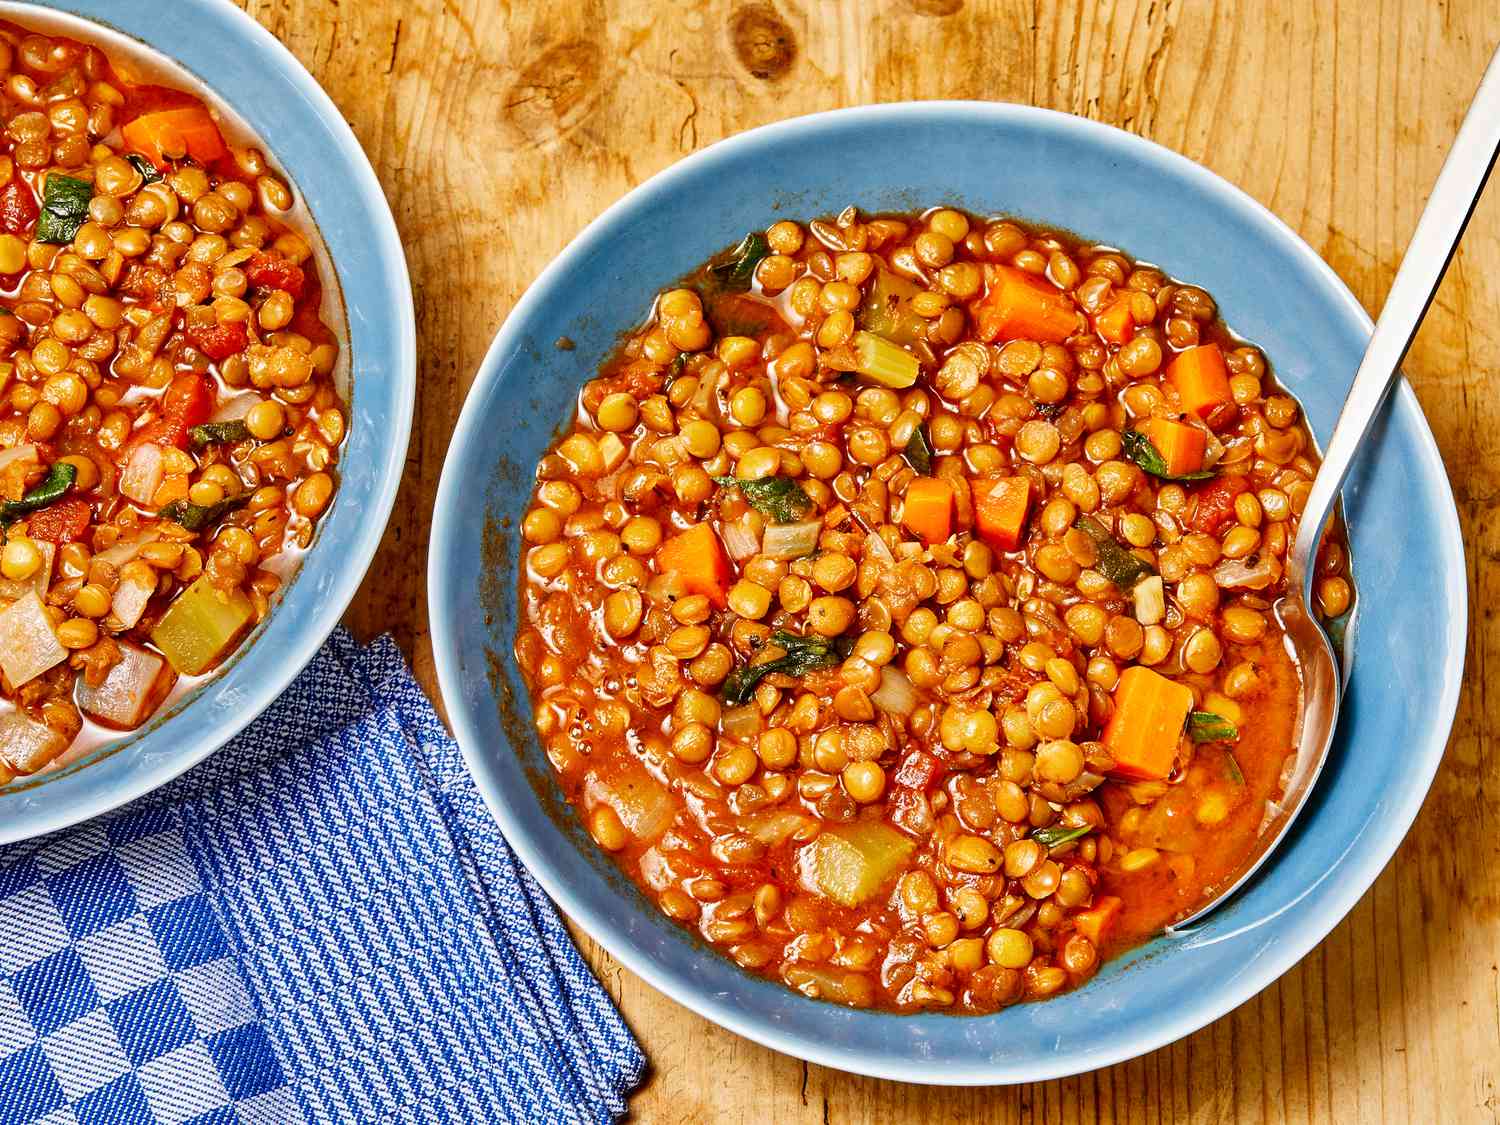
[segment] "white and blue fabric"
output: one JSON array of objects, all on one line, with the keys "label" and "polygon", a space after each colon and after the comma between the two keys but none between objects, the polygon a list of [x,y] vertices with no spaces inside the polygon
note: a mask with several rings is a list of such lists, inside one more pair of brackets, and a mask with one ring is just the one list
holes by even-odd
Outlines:
[{"label": "white and blue fabric", "polygon": [[217,755],[150,797],[74,829],[0,850],[0,1125],[342,1125],[348,1123],[608,1122],[621,1113],[645,1066],[641,1051],[539,888],[512,856],[464,768],[461,756],[388,637],[362,649],[340,630],[282,698]]}]

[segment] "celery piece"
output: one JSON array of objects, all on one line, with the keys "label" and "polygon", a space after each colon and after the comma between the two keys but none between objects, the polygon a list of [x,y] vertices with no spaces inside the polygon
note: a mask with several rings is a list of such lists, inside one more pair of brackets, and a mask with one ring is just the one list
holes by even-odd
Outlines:
[{"label": "celery piece", "polygon": [[900,831],[881,821],[860,821],[827,829],[801,850],[803,880],[811,889],[847,907],[855,907],[873,898],[896,874],[915,850],[915,843]]},{"label": "celery piece", "polygon": [[883,386],[899,389],[915,385],[920,369],[919,362],[915,356],[898,345],[871,332],[862,330],[855,333],[852,340],[855,358],[855,371]]},{"label": "celery piece", "polygon": [[923,334],[927,321],[910,309],[909,301],[922,290],[916,283],[889,270],[879,269],[858,314],[859,327],[899,344],[912,344]]},{"label": "celery piece", "polygon": [[226,597],[204,575],[197,580],[173,602],[151,634],[151,640],[180,674],[197,676],[208,670],[230,651],[254,620],[254,607],[246,595],[238,589]]}]

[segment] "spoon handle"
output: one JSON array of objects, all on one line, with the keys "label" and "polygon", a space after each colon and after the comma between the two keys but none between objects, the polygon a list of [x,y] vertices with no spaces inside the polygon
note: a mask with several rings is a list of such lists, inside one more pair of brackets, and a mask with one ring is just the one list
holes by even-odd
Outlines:
[{"label": "spoon handle", "polygon": [[1302,585],[1307,606],[1313,605],[1311,583],[1317,546],[1357,452],[1395,382],[1401,363],[1422,321],[1479,198],[1500,149],[1500,53],[1495,52],[1427,201],[1382,309],[1311,488],[1288,564],[1289,582]]}]

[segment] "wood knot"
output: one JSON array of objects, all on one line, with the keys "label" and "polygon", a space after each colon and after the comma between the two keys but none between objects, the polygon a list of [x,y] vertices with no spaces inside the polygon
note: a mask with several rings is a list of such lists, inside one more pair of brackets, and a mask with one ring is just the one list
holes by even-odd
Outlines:
[{"label": "wood knot", "polygon": [[572,39],[549,47],[525,66],[506,94],[503,107],[508,122],[531,146],[540,145],[559,138],[578,126],[591,112],[600,92],[603,54],[593,42]]},{"label": "wood knot", "polygon": [[751,3],[735,8],[729,22],[729,33],[735,55],[753,77],[769,82],[778,80],[788,73],[797,58],[798,49],[794,32],[769,3]]}]

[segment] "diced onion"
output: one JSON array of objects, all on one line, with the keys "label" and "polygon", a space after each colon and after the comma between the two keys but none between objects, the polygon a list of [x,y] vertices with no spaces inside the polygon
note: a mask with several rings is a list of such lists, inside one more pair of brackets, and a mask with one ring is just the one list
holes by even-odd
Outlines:
[{"label": "diced onion", "polygon": [[1159,624],[1165,616],[1165,605],[1163,581],[1159,575],[1152,575],[1138,581],[1133,591],[1135,616],[1138,623],[1144,626]]},{"label": "diced onion", "polygon": [[133,451],[120,477],[119,484],[120,492],[136,503],[145,506],[150,505],[165,475],[161,449],[155,443],[143,441]]},{"label": "diced onion", "polygon": [[246,392],[223,399],[208,421],[214,423],[243,420],[252,408],[263,400],[261,396],[253,392]]},{"label": "diced onion", "polygon": [[1281,579],[1282,567],[1280,561],[1268,550],[1242,559],[1232,559],[1221,562],[1213,572],[1216,583],[1222,588],[1265,589]]},{"label": "diced onion", "polygon": [[893,566],[896,560],[882,536],[875,532],[870,532],[864,539],[865,551],[877,561],[885,565]]},{"label": "diced onion", "polygon": [[774,524],[765,529],[761,551],[772,559],[786,560],[800,558],[813,553],[816,549],[823,525],[819,518],[794,523]]},{"label": "diced onion", "polygon": [[882,668],[880,685],[870,697],[871,702],[882,711],[892,714],[907,716],[912,714],[917,704],[915,689],[905,674],[900,670],[888,665]]},{"label": "diced onion", "polygon": [[157,588],[157,583],[130,576],[126,576],[120,580],[113,595],[111,605],[111,614],[118,622],[120,629],[125,630],[134,628],[139,621],[146,607]]},{"label": "diced onion", "polygon": [[32,774],[63,753],[71,740],[53,729],[13,708],[0,713],[0,768],[0,775],[7,764],[16,774]]},{"label": "diced onion", "polygon": [[103,682],[96,687],[89,684],[86,678],[79,678],[76,689],[76,697],[79,707],[92,718],[121,729],[134,729],[148,718],[160,697],[158,689],[166,662],[154,653],[135,645],[121,641],[122,658],[110,670]]},{"label": "diced onion", "polygon": [[782,845],[797,832],[817,827],[817,821],[809,815],[789,809],[773,809],[746,817],[742,823],[744,830],[756,840],[770,847]]},{"label": "diced onion", "polygon": [[747,739],[756,736],[762,728],[762,718],[759,711],[754,705],[747,704],[723,712],[721,719],[721,727],[724,734],[734,738]]},{"label": "diced onion", "polygon": [[723,528],[723,538],[725,549],[736,562],[748,559],[761,552],[761,539],[755,528],[755,518],[753,512],[746,512],[738,519],[725,524]]},{"label": "diced onion", "polygon": [[51,618],[37,593],[32,591],[0,613],[0,669],[13,688],[18,688],[66,660],[67,652],[59,641]]},{"label": "diced onion", "polygon": [[0,470],[15,462],[28,461],[41,461],[37,446],[33,444],[23,444],[7,450],[0,450]]},{"label": "diced onion", "polygon": [[160,538],[160,532],[153,527],[127,540],[123,540],[94,556],[94,561],[107,563],[117,570],[137,557],[142,547]]}]

